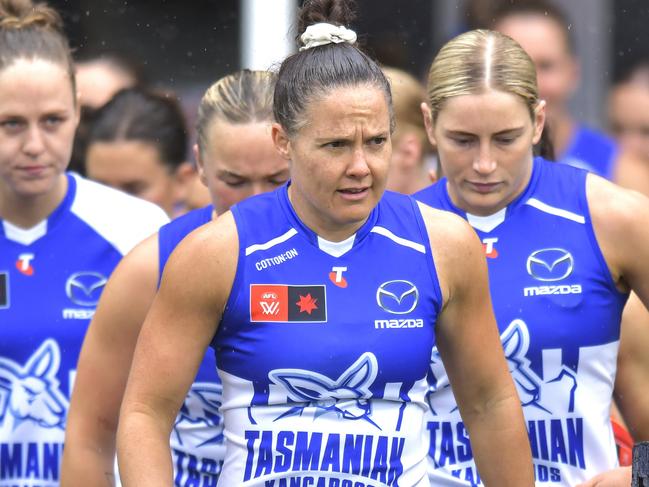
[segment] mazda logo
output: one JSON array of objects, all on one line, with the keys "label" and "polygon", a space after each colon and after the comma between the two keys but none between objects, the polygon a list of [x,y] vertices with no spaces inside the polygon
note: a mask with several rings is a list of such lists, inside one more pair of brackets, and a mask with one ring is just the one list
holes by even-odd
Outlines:
[{"label": "mazda logo", "polygon": [[549,248],[535,251],[528,257],[526,266],[528,274],[537,280],[547,282],[559,281],[565,279],[572,273],[574,266],[574,260],[571,254],[566,250],[559,248]]},{"label": "mazda logo", "polygon": [[104,286],[107,282],[107,278],[101,274],[96,272],[77,272],[69,277],[66,283],[65,288],[67,297],[74,303],[81,306],[96,306]]},{"label": "mazda logo", "polygon": [[417,305],[419,295],[418,290],[414,284],[408,281],[402,280],[393,280],[381,284],[377,291],[376,296],[378,306],[388,312],[394,314],[406,314],[412,312]]}]

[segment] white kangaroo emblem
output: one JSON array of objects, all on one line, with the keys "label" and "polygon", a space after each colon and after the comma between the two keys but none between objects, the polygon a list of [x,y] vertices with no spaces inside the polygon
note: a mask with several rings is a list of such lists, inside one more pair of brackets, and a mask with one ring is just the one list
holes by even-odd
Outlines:
[{"label": "white kangaroo emblem", "polygon": [[342,418],[350,420],[364,420],[369,422],[380,429],[370,418],[371,414],[371,404],[368,400],[371,396],[370,388],[374,381],[378,372],[377,358],[370,352],[364,354],[336,379],[332,379],[316,372],[302,369],[277,369],[269,372],[269,377],[272,382],[285,388],[291,401],[302,403],[309,403],[305,406],[297,406],[292,408],[277,419],[292,415],[300,415],[306,406],[314,406],[322,410],[317,416],[328,413],[334,413]]},{"label": "white kangaroo emblem", "polygon": [[[196,383],[190,389],[176,419],[173,431],[181,445],[192,443],[194,447],[200,447],[211,444],[218,444],[224,441],[222,416],[219,410],[222,403],[222,385],[213,383]],[[197,425],[204,426],[201,431],[205,434],[201,434],[194,428],[183,428],[183,424]]]},{"label": "white kangaroo emblem", "polygon": [[[512,321],[504,332],[500,336],[508,366],[516,387],[523,407],[534,407],[550,413],[551,409],[548,400],[554,398],[553,407],[555,413],[574,411],[574,397],[577,386],[576,373],[562,365],[557,375],[545,380],[537,375],[531,368],[529,359],[526,357],[530,343],[529,331],[526,324],[520,318]],[[434,347],[431,359],[431,369],[432,385],[427,397],[428,402],[433,414],[446,414],[454,411],[457,407],[450,391],[448,379],[436,347]],[[556,397],[567,398],[564,404],[556,404]]]},{"label": "white kangaroo emblem", "polygon": [[65,426],[65,418],[69,403],[65,396],[59,391],[59,382],[56,377],[60,363],[60,352],[55,340],[49,339],[44,342],[28,360],[24,367],[8,359],[0,358],[0,429],[12,431],[25,422],[32,422],[43,428],[57,428],[63,430]]}]

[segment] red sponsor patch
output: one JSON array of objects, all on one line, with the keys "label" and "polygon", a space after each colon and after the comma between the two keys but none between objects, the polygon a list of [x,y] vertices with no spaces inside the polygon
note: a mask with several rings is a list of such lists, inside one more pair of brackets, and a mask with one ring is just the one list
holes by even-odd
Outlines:
[{"label": "red sponsor patch", "polygon": [[288,321],[288,285],[251,285],[250,301],[251,321],[266,322],[271,321],[284,322]]},{"label": "red sponsor patch", "polygon": [[250,289],[250,322],[318,323],[327,322],[326,289],[325,285],[293,285],[271,284],[251,284]]},{"label": "red sponsor patch", "polygon": [[336,272],[329,272],[329,277],[332,283],[337,286],[341,288],[346,288],[348,285],[346,278],[341,276],[339,277]]}]

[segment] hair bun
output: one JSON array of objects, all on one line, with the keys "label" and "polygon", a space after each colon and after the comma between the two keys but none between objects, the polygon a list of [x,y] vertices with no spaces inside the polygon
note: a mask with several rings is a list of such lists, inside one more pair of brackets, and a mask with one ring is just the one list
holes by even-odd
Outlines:
[{"label": "hair bun", "polygon": [[355,18],[355,0],[306,0],[300,10],[298,24],[298,44],[303,45],[301,37],[309,26],[321,23],[326,23],[338,26],[349,27]]},{"label": "hair bun", "polygon": [[48,28],[63,33],[63,23],[59,13],[49,7],[45,4],[41,3],[34,5],[31,0],[0,0],[0,28],[7,29],[21,29],[33,27]]}]

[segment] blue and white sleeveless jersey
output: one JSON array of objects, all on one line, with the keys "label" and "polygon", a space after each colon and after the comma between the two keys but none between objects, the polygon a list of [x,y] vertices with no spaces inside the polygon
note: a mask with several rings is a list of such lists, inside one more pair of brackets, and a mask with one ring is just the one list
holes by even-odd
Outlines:
[{"label": "blue and white sleeveless jersey", "polygon": [[51,487],[58,486],[67,412],[79,353],[86,330],[107,279],[122,256],[140,241],[157,231],[168,219],[158,207],[99,184],[68,173],[68,189],[64,200],[47,219],[27,231],[0,219],[0,487],[28,486]]},{"label": "blue and white sleeveless jersey", "polygon": [[[222,387],[216,371],[214,352],[211,348],[206,354],[201,364],[195,380],[182,406],[173,428],[170,441],[174,468],[174,485],[178,487],[207,487],[216,485],[225,454],[222,417],[219,410],[222,397]],[[159,273],[161,277],[170,254],[185,236],[195,229],[212,220],[213,206],[209,206],[192,211],[174,220],[161,228],[158,235],[159,249]]]},{"label": "blue and white sleeveless jersey", "polygon": [[[609,416],[619,340],[621,312],[627,296],[617,290],[596,240],[586,199],[585,183],[588,172],[536,158],[527,189],[506,208],[488,217],[470,216],[452,204],[445,179],[415,195],[417,199],[432,206],[454,212],[468,220],[483,242],[488,262],[491,296],[506,357],[522,403],[534,461],[537,485],[573,486],[617,464],[616,450]],[[430,410],[427,414],[431,484],[436,486],[481,485],[474,463],[467,433],[461,420],[438,354],[433,352],[431,364],[431,392],[428,397]]]},{"label": "blue and white sleeveless jersey", "polygon": [[219,486],[322,486],[331,487],[428,486],[423,421],[430,354],[434,341],[434,326],[442,301],[425,226],[416,202],[409,196],[387,193],[355,235],[337,244],[322,239],[300,221],[290,204],[286,185],[277,191],[243,201],[232,208],[239,236],[240,250],[236,275],[227,305],[213,344],[223,386],[223,411],[225,420],[226,456]]},{"label": "blue and white sleeveless jersey", "polygon": [[565,152],[561,156],[557,161],[569,165],[587,170],[608,179],[612,179],[614,170],[615,162],[619,152],[618,146],[612,138],[600,132],[588,128],[582,125],[578,125],[575,130],[572,138]]}]

